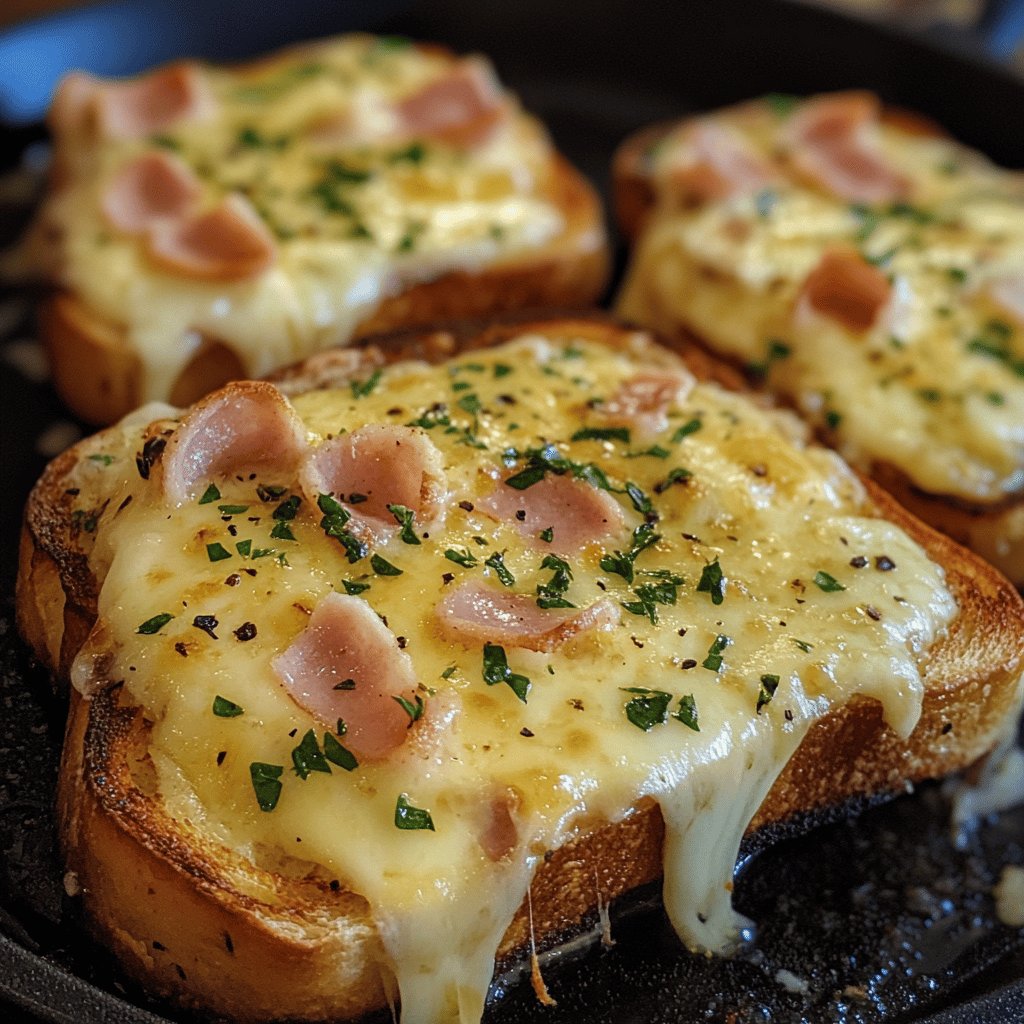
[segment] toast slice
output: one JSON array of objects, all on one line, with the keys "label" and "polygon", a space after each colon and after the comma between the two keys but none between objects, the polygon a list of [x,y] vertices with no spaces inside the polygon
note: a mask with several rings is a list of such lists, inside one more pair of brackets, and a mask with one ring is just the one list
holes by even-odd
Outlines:
[{"label": "toast slice", "polygon": [[614,160],[615,203],[620,226],[637,246],[617,306],[622,315],[686,343],[696,343],[745,374],[750,384],[779,396],[811,422],[820,438],[881,484],[916,514],[989,559],[1019,585],[1024,581],[1024,523],[1020,502],[1021,451],[1013,437],[1024,402],[1019,370],[1024,349],[1024,310],[1013,288],[1022,280],[1019,239],[1024,231],[1019,175],[999,169],[918,115],[882,107],[869,93],[842,93],[805,100],[776,96],[639,132],[623,143]]},{"label": "toast slice", "polygon": [[[235,383],[185,413],[152,407],[70,449],[50,465],[27,506],[18,589],[19,629],[54,677],[73,682],[59,797],[62,841],[91,928],[150,993],[236,1021],[345,1019],[402,1000],[402,1020],[478,1019],[492,969],[579,932],[607,902],[665,873],[668,913],[691,949],[725,949],[740,927],[728,904],[740,837],[880,799],[976,762],[1013,728],[1019,708],[1024,608],[1014,588],[986,563],[921,523],[805,437],[795,419],[694,377],[676,355],[602,315],[409,332],[312,358],[269,384]],[[328,613],[355,602],[376,610],[365,667],[335,666],[342,700],[392,676],[409,656],[422,687],[398,693],[409,723],[385,737],[382,704],[368,723],[355,706],[319,741],[325,713],[296,682],[318,636],[332,635]],[[366,422],[387,430],[419,413],[400,440],[421,456],[430,444],[442,452],[388,526],[371,518],[377,482],[394,475],[379,459],[363,494],[331,479],[325,459],[369,444]],[[248,420],[276,443],[243,453]],[[482,622],[452,594],[472,595]],[[430,924],[406,901],[410,885]]]},{"label": "toast slice", "polygon": [[58,89],[49,119],[55,149],[50,192],[22,248],[20,273],[54,286],[38,320],[58,393],[76,414],[94,424],[109,424],[147,400],[190,403],[228,380],[262,375],[321,349],[370,334],[456,316],[479,316],[516,308],[588,305],[599,297],[607,281],[608,259],[601,206],[590,184],[556,152],[542,127],[502,88],[483,57],[460,58],[437,46],[359,35],[298,47],[241,67],[220,68],[184,61],[124,83],[71,74]]}]

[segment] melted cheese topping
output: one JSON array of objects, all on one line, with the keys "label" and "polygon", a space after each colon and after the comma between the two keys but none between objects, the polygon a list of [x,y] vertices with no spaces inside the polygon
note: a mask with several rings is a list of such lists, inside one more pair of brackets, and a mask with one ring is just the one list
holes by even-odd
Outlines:
[{"label": "melted cheese topping", "polygon": [[[167,808],[233,848],[257,858],[269,850],[318,865],[368,898],[400,989],[404,1023],[480,1019],[497,946],[546,851],[630,814],[644,796],[657,800],[666,821],[664,901],[681,938],[694,950],[723,950],[735,941],[742,924],[730,906],[733,865],[747,823],[812,722],[859,694],[881,702],[888,723],[904,737],[915,727],[922,697],[921,658],[957,613],[941,571],[896,525],[871,516],[861,485],[833,452],[805,444],[794,418],[704,384],[669,411],[669,425],[656,439],[569,439],[584,426],[601,427],[600,404],[643,367],[650,345],[619,353],[580,339],[527,337],[435,367],[405,364],[386,369],[368,395],[347,389],[306,393],[293,400],[314,442],[370,422],[404,423],[434,417],[429,436],[443,454],[450,489],[445,524],[414,546],[395,536],[377,551],[403,574],[378,575],[366,557],[352,565],[306,502],[289,524],[294,540],[271,537],[274,510],[297,487],[294,479],[238,480],[221,485],[221,500],[168,508],[155,479],[140,481],[134,462],[142,417],[103,435],[81,467],[80,522],[101,584],[99,629],[78,662],[89,666],[95,646],[117,652],[112,674],[153,721],[151,748]],[[533,596],[551,578],[542,547],[529,546],[512,526],[486,518],[473,504],[532,449],[552,442],[572,462],[601,469],[625,515],[623,533],[567,559],[573,576],[564,597],[581,609],[606,596],[622,605],[620,624],[582,634],[548,654],[505,646],[510,668],[531,681],[524,701],[509,686],[484,683],[481,645],[440,640],[434,609],[451,587],[475,578],[502,587],[486,558],[502,551],[514,592]],[[298,739],[317,724],[289,698],[270,662],[295,639],[323,596],[352,584],[406,645],[428,709],[399,752],[382,762],[300,778],[286,768],[275,810],[260,811],[250,777],[251,763],[290,766]],[[518,793],[517,844],[507,858],[494,863],[479,844],[492,799],[512,787]],[[647,517],[658,539],[635,556],[633,582],[607,568]],[[431,814],[435,831],[395,828],[399,795]],[[219,695],[244,709],[237,717],[218,717],[210,710]],[[287,488],[269,503],[257,495],[258,484]],[[193,624],[196,616],[213,616],[215,638]],[[444,557],[449,549],[473,555],[467,568]],[[685,724],[685,698],[692,699],[699,731]],[[140,624],[172,615],[155,633],[139,633]],[[248,621],[257,635],[243,643],[232,633]],[[221,544],[228,557],[211,562],[209,544]],[[701,585],[716,563],[724,580]]]},{"label": "melted cheese topping", "polygon": [[[165,400],[204,337],[221,341],[237,354],[247,375],[259,376],[323,348],[346,341],[383,300],[454,270],[478,270],[543,246],[563,230],[564,217],[548,197],[552,149],[536,122],[517,112],[474,148],[393,137],[393,104],[452,71],[452,57],[391,39],[354,36],[293,51],[245,70],[199,69],[216,102],[212,115],[139,140],[97,140],[81,133],[60,141],[67,181],[45,206],[44,218],[62,232],[59,266],[42,266],[102,317],[126,328],[128,343],[143,362],[142,401]],[[253,278],[232,282],[200,281],[160,269],[147,256],[142,238],[112,230],[100,206],[117,171],[144,152],[176,153],[198,176],[204,189],[199,208],[211,207],[231,192],[245,196],[276,239],[277,257],[272,267]]]},{"label": "melted cheese topping", "polygon": [[[913,182],[909,203],[854,205],[823,191],[784,180],[758,194],[716,201],[684,212],[667,203],[640,244],[620,301],[620,310],[634,320],[670,331],[683,324],[724,355],[763,372],[769,388],[790,396],[811,422],[826,432],[848,461],[868,471],[875,462],[891,463],[922,489],[982,503],[994,502],[1024,489],[1024,329],[987,291],[995,282],[1024,273],[1024,189],[1020,175],[1002,170],[949,139],[927,137],[882,124],[877,137],[884,163]],[[866,332],[851,332],[835,320],[797,311],[800,288],[826,249],[839,245],[853,246],[890,276],[895,292],[892,310]],[[773,114],[768,104],[750,104],[712,116],[765,159],[773,159],[790,113]],[[672,169],[687,158],[686,133],[676,133],[647,158],[656,185],[668,199]]]}]

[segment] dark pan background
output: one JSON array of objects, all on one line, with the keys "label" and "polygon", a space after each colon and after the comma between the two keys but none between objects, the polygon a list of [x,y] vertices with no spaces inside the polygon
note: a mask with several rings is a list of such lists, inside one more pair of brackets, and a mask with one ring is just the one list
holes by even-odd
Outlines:
[{"label": "dark pan background", "polygon": [[[129,73],[180,54],[232,60],[296,39],[356,28],[400,33],[491,53],[503,77],[550,126],[559,146],[606,192],[610,154],[623,136],[643,124],[770,91],[811,92],[854,86],[875,89],[888,101],[920,110],[1007,166],[1024,167],[1024,85],[967,47],[942,49],[801,4],[760,0],[712,0],[702,3],[554,0],[411,2],[359,0],[259,5],[210,0],[189,6],[150,0],[125,0],[14,29],[0,36],[0,168],[13,168],[42,134],[37,122],[57,73],[79,65],[103,73]],[[1024,934],[995,922],[990,889],[1006,863],[1024,864],[1024,808],[1002,815],[957,850],[949,840],[945,802],[938,787],[927,787],[849,823],[836,823],[748,858],[735,894],[738,907],[760,923],[759,943],[736,960],[706,962],[683,953],[656,904],[623,909],[613,931],[618,944],[547,966],[546,979],[559,1007],[539,1008],[527,984],[511,980],[497,985],[489,1022],[676,1024],[701,1021],[872,1024],[997,1024],[1024,1020]],[[64,898],[52,824],[52,801],[63,710],[13,634],[13,593],[19,518],[25,495],[45,464],[36,439],[56,423],[75,429],[46,384],[29,380],[10,364],[11,340],[31,336],[31,322],[0,323],[0,894],[0,1020],[118,1024],[184,1019],[145,1001],[77,930],[73,902]],[[25,211],[0,204],[0,239],[15,236]],[[789,991],[775,979],[780,968],[806,982],[806,992]],[[3,314],[24,297],[0,292],[0,322]]]}]

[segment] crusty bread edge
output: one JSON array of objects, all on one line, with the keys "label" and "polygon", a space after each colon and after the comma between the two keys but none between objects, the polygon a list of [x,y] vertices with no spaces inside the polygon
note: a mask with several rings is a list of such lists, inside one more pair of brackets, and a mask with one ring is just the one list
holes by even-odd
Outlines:
[{"label": "crusty bread edge", "polygon": [[[380,952],[361,897],[333,888],[324,878],[288,879],[261,870],[162,817],[133,779],[145,725],[135,709],[121,707],[113,690],[88,702],[73,694],[59,795],[62,837],[69,867],[78,877],[90,926],[149,992],[242,1021],[262,1021],[282,1014],[311,1021],[350,1016],[385,1005],[386,979],[377,967]],[[1014,589],[992,567],[919,522],[869,482],[870,499],[876,510],[904,528],[942,564],[963,611],[948,636],[935,645],[925,671],[927,687],[921,722],[907,743],[886,727],[878,703],[859,698],[814,726],[756,814],[751,830],[832,808],[847,800],[903,792],[908,783],[965,767],[996,745],[1017,703],[1024,607]],[[656,804],[645,802],[617,824],[588,823],[593,830],[545,857],[532,883],[533,933],[541,947],[578,929],[598,905],[660,876],[663,826]],[[75,650],[64,634],[83,640],[96,588],[75,578],[83,569],[59,531],[68,509],[61,481],[75,466],[75,449],[57,459],[33,493],[26,514],[18,603],[19,627],[41,661],[52,670],[65,675]],[[522,316],[482,329],[465,327],[403,333],[373,346],[388,359],[406,356],[437,358],[530,331],[579,333],[618,347],[635,335],[608,316],[534,321]],[[498,957],[507,961],[527,948],[531,926],[524,906],[503,939]],[[337,913],[344,927],[332,930],[319,925]],[[358,979],[336,991],[342,977]]]}]

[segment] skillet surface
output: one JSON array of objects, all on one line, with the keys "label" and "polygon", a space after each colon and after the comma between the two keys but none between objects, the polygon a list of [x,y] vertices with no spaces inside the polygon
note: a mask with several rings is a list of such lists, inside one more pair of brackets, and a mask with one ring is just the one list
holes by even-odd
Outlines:
[{"label": "skillet surface", "polygon": [[[359,2],[326,11],[314,2],[280,6],[289,16],[214,3],[194,12],[159,15],[174,22],[155,32],[153,0],[129,1],[51,20],[37,37],[21,29],[0,37],[0,55],[16,34],[22,61],[0,63],[0,91],[66,65],[124,74],[181,53],[231,60],[302,37],[355,28],[406,34],[492,54],[503,77],[550,126],[561,148],[606,192],[609,154],[637,126],[769,91],[811,92],[853,86],[873,88],[888,101],[921,110],[1005,164],[1024,167],[1024,138],[1015,126],[1024,102],[1024,85],[995,67],[797,3],[724,0],[686,4],[520,0],[515,5],[451,0],[447,4]],[[949,841],[944,798],[933,786],[868,813],[855,824],[838,823],[781,843],[750,861],[737,887],[737,908],[760,923],[758,944],[737,960],[704,962],[682,952],[656,903],[624,909],[613,929],[617,943],[547,965],[546,980],[560,1006],[543,1010],[524,981],[502,978],[487,1022],[649,1024],[705,1021],[794,1022],[985,1024],[1024,1019],[1024,931],[1005,928],[995,921],[990,891],[1004,863],[1024,864],[1024,808],[1005,814],[957,851]],[[70,420],[32,365],[28,297],[0,292],[0,422],[5,486],[0,503],[0,1016],[3,1020],[119,1024],[181,1019],[124,987],[103,955],[78,935],[55,851],[52,800],[63,712],[14,635],[12,621],[17,529],[24,498],[46,462],[39,443],[74,440],[81,426]],[[0,133],[0,167],[16,167],[43,134],[31,125]],[[25,207],[0,201],[0,228],[6,241],[15,236]],[[126,44],[97,48],[97,33],[104,24]]]}]

